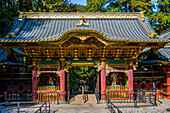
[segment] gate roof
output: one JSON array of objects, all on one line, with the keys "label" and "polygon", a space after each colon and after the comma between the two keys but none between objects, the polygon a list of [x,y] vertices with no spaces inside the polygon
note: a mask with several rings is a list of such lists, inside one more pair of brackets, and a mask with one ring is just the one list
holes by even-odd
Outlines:
[{"label": "gate roof", "polygon": [[[149,22],[149,18],[144,16],[143,12],[135,13],[25,13],[21,12],[19,16],[15,20],[12,28],[8,35],[2,38],[0,38],[0,42],[9,42],[7,41],[14,42],[12,41],[19,42],[24,42],[26,41],[31,42],[40,41],[47,40],[45,41],[51,40],[55,40],[62,36],[65,33],[69,31],[83,30],[86,31],[94,31],[101,34],[107,39],[119,40],[140,41],[166,41],[170,38],[170,33],[166,33],[160,36],[157,35],[153,30]],[[76,24],[81,23],[80,26]],[[90,25],[86,25],[87,22]]]}]

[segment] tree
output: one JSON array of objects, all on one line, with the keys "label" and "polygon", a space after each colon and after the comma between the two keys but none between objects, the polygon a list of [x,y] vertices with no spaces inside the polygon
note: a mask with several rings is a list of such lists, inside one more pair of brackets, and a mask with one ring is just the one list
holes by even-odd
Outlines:
[{"label": "tree", "polygon": [[85,11],[88,12],[140,12],[144,11],[144,15],[147,16],[148,16],[152,26],[153,26],[154,31],[159,33],[169,28],[170,18],[170,4],[169,0],[163,0],[165,1],[158,0],[157,3],[159,4],[158,7],[161,10],[154,12],[153,12],[152,8],[154,5],[155,4],[150,2],[152,1],[148,0],[113,0],[87,0],[87,5]]},{"label": "tree", "polygon": [[154,30],[158,33],[160,33],[165,30],[168,29],[169,29],[170,17],[170,9],[169,5],[170,7],[170,2],[168,0],[162,1],[158,0],[157,4],[158,2],[158,5],[159,11],[156,11],[156,12],[149,16],[150,17],[150,21],[152,21],[152,25]]},{"label": "tree", "polygon": [[0,7],[1,5],[0,10],[0,19],[1,17],[0,22],[0,37],[2,37],[6,35],[9,30],[10,30],[15,16],[18,15],[18,7],[15,1],[13,0],[1,0],[0,3]]},{"label": "tree", "polygon": [[103,6],[106,2],[108,0],[87,0],[87,6],[85,8],[85,12],[105,12],[105,8]]}]

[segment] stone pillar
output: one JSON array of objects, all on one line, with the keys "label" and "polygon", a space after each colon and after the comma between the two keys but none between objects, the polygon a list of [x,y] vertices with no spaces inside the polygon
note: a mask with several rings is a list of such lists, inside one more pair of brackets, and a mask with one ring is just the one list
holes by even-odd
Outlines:
[{"label": "stone pillar", "polygon": [[34,102],[37,98],[37,70],[35,69],[36,70],[32,70],[32,98]]},{"label": "stone pillar", "polygon": [[61,65],[60,76],[60,98],[63,102],[65,99],[65,76],[64,65],[64,61],[61,61]]},{"label": "stone pillar", "polygon": [[104,100],[106,99],[106,65],[104,61],[102,61],[101,66],[102,64],[101,77],[101,99]]},{"label": "stone pillar", "polygon": [[[134,70],[130,69],[128,71],[128,80],[129,92],[130,92],[134,91],[133,84],[133,71]],[[131,96],[133,96],[132,94]]]},{"label": "stone pillar", "polygon": [[170,99],[170,71],[168,71],[167,74],[167,93],[168,97],[166,98]]}]

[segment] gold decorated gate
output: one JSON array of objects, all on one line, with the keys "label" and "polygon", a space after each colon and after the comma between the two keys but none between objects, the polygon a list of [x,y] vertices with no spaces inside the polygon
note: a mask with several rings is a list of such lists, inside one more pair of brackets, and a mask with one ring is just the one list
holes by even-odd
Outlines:
[{"label": "gold decorated gate", "polygon": [[37,93],[38,97],[37,100],[40,101],[59,101],[60,97],[60,87],[58,86],[38,86],[38,90]]}]

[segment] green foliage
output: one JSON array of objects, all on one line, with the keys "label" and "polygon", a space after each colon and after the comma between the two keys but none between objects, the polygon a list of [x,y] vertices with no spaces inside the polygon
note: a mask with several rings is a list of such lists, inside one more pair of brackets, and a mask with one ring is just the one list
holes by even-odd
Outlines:
[{"label": "green foliage", "polygon": [[163,12],[157,12],[159,11],[156,12],[152,15],[150,16],[150,20],[155,20],[153,21],[158,23],[160,24],[156,24],[152,23],[153,28],[154,28],[157,33],[161,33],[164,29],[165,30],[169,28],[169,25],[166,23],[170,23],[170,14],[169,12],[166,16]]},{"label": "green foliage", "polygon": [[[153,27],[154,31],[159,33],[169,28],[170,18],[170,4],[169,0],[163,0],[165,1],[158,0],[160,11],[158,12],[153,13],[151,9],[151,8],[155,5],[150,2],[152,1],[144,0],[121,0],[117,1],[109,0],[87,0],[87,5],[85,11],[90,12],[140,12],[144,11],[145,16],[148,16],[150,20]],[[108,3],[106,2],[110,2],[110,3],[104,10],[104,4]]]},{"label": "green foliage", "polygon": [[87,4],[88,4],[85,8],[85,12],[103,12],[106,10],[102,7],[106,2],[106,0],[87,0]]},{"label": "green foliage", "polygon": [[11,28],[13,23],[14,17],[18,15],[18,6],[17,8],[15,3],[14,2],[13,4],[14,0],[7,0],[9,1],[5,0],[1,0],[0,3],[0,37],[4,36],[5,34],[6,36],[7,30],[8,32]]},{"label": "green foliage", "polygon": [[155,21],[157,24],[152,23],[152,25],[154,29],[157,33],[161,33],[163,31],[167,29],[169,29],[170,17],[170,9],[169,5],[170,7],[170,2],[167,0],[166,0],[162,2],[159,0],[158,0],[159,6],[158,6],[160,9],[160,11],[156,11],[153,15],[149,15],[150,19],[150,22],[152,19],[154,23]]},{"label": "green foliage", "polygon": [[82,66],[75,66],[77,67],[73,67],[69,70],[70,80],[70,84],[73,90],[76,91],[81,90],[82,85],[83,86],[86,86],[87,88],[87,90],[93,90],[93,86],[95,85],[95,72],[94,67]]},{"label": "green foliage", "polygon": [[0,3],[0,19],[0,37],[7,35],[7,34],[11,28],[13,23],[14,17],[19,15],[18,11],[27,12],[83,12],[85,7],[80,5],[75,4],[71,4],[67,1],[69,0],[1,0]]}]

